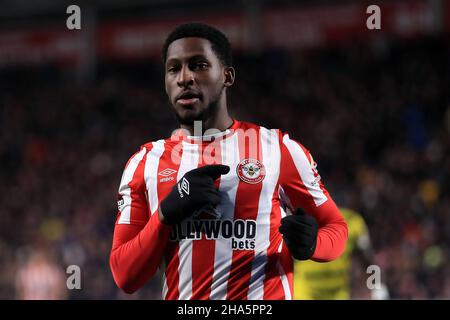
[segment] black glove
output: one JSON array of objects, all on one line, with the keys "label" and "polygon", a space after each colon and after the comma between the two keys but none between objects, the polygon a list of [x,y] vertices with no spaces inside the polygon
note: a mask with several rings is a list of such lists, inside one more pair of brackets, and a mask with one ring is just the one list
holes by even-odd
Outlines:
[{"label": "black glove", "polygon": [[306,215],[302,209],[298,208],[295,212],[295,214],[287,216],[281,219],[281,223],[279,230],[282,235],[285,242],[293,257],[298,260],[307,260],[311,258],[315,251],[318,229],[318,225],[315,218],[309,215]]},{"label": "black glove", "polygon": [[194,169],[186,173],[172,189],[168,196],[162,201],[160,206],[161,212],[164,218],[163,223],[170,225],[177,224],[195,212],[203,208],[208,208],[215,207],[220,201],[219,191],[214,187],[214,181],[222,175],[229,172],[230,167],[223,165],[207,165],[202,167]]}]

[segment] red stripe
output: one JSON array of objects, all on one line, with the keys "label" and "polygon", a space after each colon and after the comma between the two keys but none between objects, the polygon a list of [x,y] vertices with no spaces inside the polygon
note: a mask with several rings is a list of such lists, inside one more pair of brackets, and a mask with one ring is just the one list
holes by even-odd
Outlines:
[{"label": "red stripe", "polygon": [[[233,250],[232,263],[228,280],[227,299],[236,300],[246,300],[249,288],[249,284],[251,276],[252,264],[254,256],[254,250]],[[251,185],[239,180],[236,196],[235,203],[234,220],[239,219],[249,219],[256,220],[258,212],[259,199],[262,187],[262,183]],[[250,141],[243,133],[238,130],[239,152],[240,161],[246,158],[256,158],[261,161],[261,152],[259,127],[255,126],[249,127],[243,126],[244,130],[252,129],[256,131],[256,141]]]},{"label": "red stripe", "polygon": [[[207,240],[203,233],[202,239],[193,241],[192,251],[193,249],[192,260],[192,295],[191,299],[209,299],[211,291],[212,282],[213,280],[215,256],[215,240]],[[221,157],[220,138],[211,143],[207,144],[199,144],[199,155],[200,153],[199,162],[199,167],[209,164],[221,164]],[[215,181],[215,185],[218,189],[220,179]]]},{"label": "red stripe", "polygon": [[[157,172],[158,198],[159,203],[169,194],[176,182],[177,172],[173,173],[174,181],[159,182],[161,177],[158,173],[165,169],[169,168],[177,171],[178,172],[181,160],[182,152],[181,142],[175,144],[169,140],[166,140],[165,149],[159,163]],[[166,282],[168,289],[165,299],[168,300],[175,300],[179,298],[179,292],[178,288],[179,284],[179,274],[178,270],[179,266],[179,246],[178,242],[174,242],[168,241],[168,242],[165,254],[165,261],[166,267],[165,272]]]},{"label": "red stripe", "polygon": [[166,284],[168,288],[167,293],[165,297],[166,300],[175,300],[179,299],[179,292],[178,288],[179,282],[179,275],[178,271],[179,263],[179,258],[178,254],[179,250],[179,244],[175,243],[169,242],[167,246],[165,254],[166,268],[165,270]]}]

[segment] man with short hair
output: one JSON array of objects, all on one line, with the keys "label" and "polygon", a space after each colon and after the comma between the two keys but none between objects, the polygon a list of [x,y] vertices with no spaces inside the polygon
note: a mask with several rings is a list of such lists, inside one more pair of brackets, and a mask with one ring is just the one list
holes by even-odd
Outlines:
[{"label": "man with short hair", "polygon": [[[261,126],[231,118],[228,112],[226,91],[233,85],[235,77],[229,41],[221,31],[203,24],[186,24],[178,27],[168,36],[163,48],[166,92],[181,127],[169,138],[145,144],[126,164],[119,189],[119,211],[116,222],[110,259],[110,266],[117,285],[128,293],[134,292],[144,285],[156,272],[159,266],[164,270],[163,283],[163,299],[293,299],[293,257],[302,260],[328,261],[338,258],[343,251],[347,237],[347,226],[337,207],[322,183],[314,161],[308,150],[278,130],[269,130]],[[294,207],[295,214],[287,216],[281,204],[282,198]]]}]

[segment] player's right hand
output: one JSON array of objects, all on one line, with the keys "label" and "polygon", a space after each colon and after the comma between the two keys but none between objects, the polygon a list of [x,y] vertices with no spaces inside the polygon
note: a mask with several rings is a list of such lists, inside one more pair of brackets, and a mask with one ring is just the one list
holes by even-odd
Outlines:
[{"label": "player's right hand", "polygon": [[214,181],[219,178],[222,174],[226,174],[230,171],[230,167],[225,165],[207,165],[187,172],[172,189],[168,196],[161,202],[160,209],[163,223],[169,225],[177,224],[186,218],[190,216],[196,211],[204,207],[215,207],[220,201],[219,191],[214,187]]}]

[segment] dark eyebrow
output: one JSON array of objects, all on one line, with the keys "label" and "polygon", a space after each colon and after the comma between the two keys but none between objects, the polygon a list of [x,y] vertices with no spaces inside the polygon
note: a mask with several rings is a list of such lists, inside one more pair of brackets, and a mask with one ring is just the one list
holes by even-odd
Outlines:
[{"label": "dark eyebrow", "polygon": [[177,59],[171,58],[173,59],[169,59],[166,61],[166,65],[167,65],[179,62],[179,59]]},{"label": "dark eyebrow", "polygon": [[195,55],[189,58],[189,60],[205,60],[209,62],[209,61],[205,55],[199,54],[200,55]]},{"label": "dark eyebrow", "polygon": [[[205,55],[201,54],[197,54],[187,58],[188,61],[202,60],[206,60],[208,63],[209,61]],[[167,60],[166,65],[168,65],[174,63],[179,62],[184,59],[172,58]]]}]

